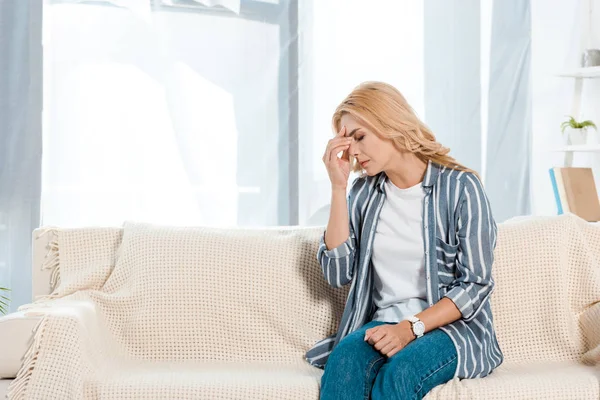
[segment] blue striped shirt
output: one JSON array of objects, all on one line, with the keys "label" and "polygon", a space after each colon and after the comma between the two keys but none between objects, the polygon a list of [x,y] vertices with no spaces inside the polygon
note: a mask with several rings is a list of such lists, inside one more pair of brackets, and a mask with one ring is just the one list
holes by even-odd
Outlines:
[{"label": "blue striped shirt", "polygon": [[[503,357],[496,338],[489,299],[494,289],[492,274],[493,253],[496,243],[497,229],[488,200],[481,183],[475,174],[451,169],[429,162],[422,185],[425,191],[423,206],[423,232],[428,305],[432,306],[444,297],[451,299],[462,313],[459,320],[439,328],[449,335],[457,350],[458,362],[455,377],[462,378],[484,377],[503,362]],[[320,341],[305,354],[307,359],[312,365],[323,368],[334,347],[348,334],[358,329],[371,320],[376,309],[373,299],[373,271],[371,260],[374,236],[379,215],[386,197],[384,186],[387,177],[384,172],[372,177],[365,176],[355,179],[348,196],[350,235],[346,242],[331,250],[327,250],[323,235],[317,255],[324,275],[328,283],[334,287],[341,287],[351,283],[346,304],[337,333]]]}]

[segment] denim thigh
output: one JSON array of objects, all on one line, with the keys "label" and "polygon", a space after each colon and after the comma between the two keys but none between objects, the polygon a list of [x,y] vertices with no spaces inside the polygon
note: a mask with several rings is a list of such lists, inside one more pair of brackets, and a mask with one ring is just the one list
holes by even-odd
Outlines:
[{"label": "denim thigh", "polygon": [[374,347],[364,340],[366,330],[384,324],[384,322],[372,321],[342,339],[334,349],[327,361],[321,383],[320,400],[336,399],[359,400],[369,399],[372,386],[378,371],[385,361],[385,357],[380,354]]},{"label": "denim thigh", "polygon": [[388,359],[379,370],[371,392],[373,400],[387,399],[385,400],[397,399],[408,400],[421,399],[432,389],[436,386],[447,382],[453,378],[457,367],[457,354],[454,344],[447,334],[441,330],[436,329],[413,341],[403,349]]}]

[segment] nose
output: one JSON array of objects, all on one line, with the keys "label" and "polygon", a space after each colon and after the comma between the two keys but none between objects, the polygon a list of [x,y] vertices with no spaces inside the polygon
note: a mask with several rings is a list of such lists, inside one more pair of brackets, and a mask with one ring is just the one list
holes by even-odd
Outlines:
[{"label": "nose", "polygon": [[353,140],[350,142],[350,146],[348,150],[349,154],[355,157],[359,154],[358,143],[354,140]]}]

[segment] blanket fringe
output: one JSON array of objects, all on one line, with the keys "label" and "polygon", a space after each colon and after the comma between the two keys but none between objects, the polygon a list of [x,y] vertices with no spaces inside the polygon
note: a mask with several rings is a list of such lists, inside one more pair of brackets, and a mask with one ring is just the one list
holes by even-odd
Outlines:
[{"label": "blanket fringe", "polygon": [[42,263],[41,270],[51,270],[50,282],[51,294],[36,296],[32,303],[21,305],[18,309],[18,311],[24,311],[33,308],[45,307],[45,303],[51,300],[62,297],[56,290],[59,285],[61,280],[60,275],[60,255],[58,237],[58,233],[59,229],[55,227],[49,227],[45,228],[41,228],[40,231],[35,238],[37,240],[44,236],[49,234],[52,235],[47,246],[47,252]]},{"label": "blanket fringe", "polygon": [[51,230],[53,236],[50,240],[47,247],[48,251],[44,259],[42,266],[42,270],[51,270],[51,278],[50,283],[52,291],[54,291],[60,282],[60,256],[58,240],[58,235],[56,230]]},{"label": "blanket fringe", "polygon": [[37,230],[38,233],[36,237],[35,238],[36,240],[42,237],[51,232],[54,233],[59,229],[55,226],[44,226],[46,227],[42,227]]},{"label": "blanket fringe", "polygon": [[30,380],[38,359],[41,341],[45,331],[47,323],[47,317],[43,317],[34,330],[34,332],[31,345],[23,357],[23,363],[14,380],[9,386],[7,392],[6,399],[13,400],[20,400],[25,398],[27,386]]}]

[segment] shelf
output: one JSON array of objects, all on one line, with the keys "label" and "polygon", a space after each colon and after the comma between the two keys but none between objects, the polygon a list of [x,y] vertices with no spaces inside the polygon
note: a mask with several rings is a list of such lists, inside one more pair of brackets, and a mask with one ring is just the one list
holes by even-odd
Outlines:
[{"label": "shelf", "polygon": [[566,146],[558,148],[550,149],[550,151],[555,152],[600,152],[600,144],[596,144],[594,145],[574,145]]},{"label": "shelf", "polygon": [[596,66],[594,67],[589,67],[579,68],[563,72],[558,74],[559,77],[583,78],[600,78],[600,66]]}]

